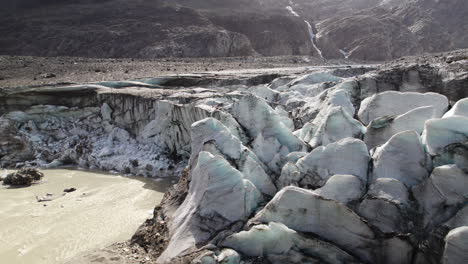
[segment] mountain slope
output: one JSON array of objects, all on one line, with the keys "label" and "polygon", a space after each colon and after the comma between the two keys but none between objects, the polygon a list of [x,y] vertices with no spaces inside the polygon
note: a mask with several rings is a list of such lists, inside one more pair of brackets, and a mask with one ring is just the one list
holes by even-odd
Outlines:
[{"label": "mountain slope", "polygon": [[439,52],[468,47],[468,6],[465,0],[348,0],[168,0],[18,0],[5,0],[4,5],[6,12],[0,12],[0,54],[19,55],[152,58],[165,57],[191,57],[305,55],[329,58],[343,58],[380,61],[429,52]]}]

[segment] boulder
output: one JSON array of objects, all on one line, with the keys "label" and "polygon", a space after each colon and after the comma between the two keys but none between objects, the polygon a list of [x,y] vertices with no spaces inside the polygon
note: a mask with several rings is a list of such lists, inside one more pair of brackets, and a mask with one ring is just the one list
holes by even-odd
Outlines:
[{"label": "boulder", "polygon": [[431,159],[426,153],[418,135],[415,131],[403,131],[391,137],[389,141],[380,147],[378,147],[372,157],[373,161],[373,167],[370,176],[371,182],[375,182],[378,178],[391,178],[396,179],[403,183],[409,187],[419,184],[427,178],[432,167]]},{"label": "boulder", "polygon": [[458,143],[462,143],[468,141],[468,117],[458,116],[451,116],[446,118],[428,120],[425,124],[425,128],[422,137],[422,141],[426,146],[428,152],[432,155],[436,155],[440,154],[444,152],[444,148],[452,144]]},{"label": "boulder", "polygon": [[435,93],[426,93],[404,92],[388,91],[386,92],[379,93],[367,98],[362,101],[358,114],[360,121],[367,125],[373,120],[379,118],[386,116],[394,116],[401,115],[416,108],[427,106],[432,106],[434,109],[434,117],[440,117],[447,111],[448,105],[448,100],[445,96]]},{"label": "boulder", "polygon": [[30,185],[39,181],[44,177],[43,173],[37,169],[33,168],[26,168],[20,170],[16,172],[11,173],[6,176],[3,181],[3,184],[7,185],[18,186],[25,186]]},{"label": "boulder", "polygon": [[331,242],[349,252],[353,252],[357,256],[363,260],[369,262],[373,262],[374,258],[371,248],[375,245],[375,235],[368,225],[357,215],[351,210],[344,205],[335,201],[327,199],[315,194],[311,191],[293,186],[282,188],[275,196],[251,221],[264,223],[275,222],[279,222],[296,231],[312,233],[326,240]]},{"label": "boulder", "polygon": [[445,247],[443,255],[442,264],[455,264],[466,263],[468,259],[468,226],[464,226],[451,230],[445,238]]}]

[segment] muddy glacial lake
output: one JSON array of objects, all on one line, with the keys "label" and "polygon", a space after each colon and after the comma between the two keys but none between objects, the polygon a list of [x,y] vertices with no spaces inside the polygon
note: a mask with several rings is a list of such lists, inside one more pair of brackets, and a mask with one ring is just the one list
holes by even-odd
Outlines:
[{"label": "muddy glacial lake", "polygon": [[[166,179],[159,181],[152,179],[140,177],[125,177],[97,171],[89,171],[74,169],[52,169],[43,171],[45,176],[41,183],[22,188],[11,188],[0,184],[0,263],[17,264],[48,264],[63,263],[77,255],[91,250],[103,248],[114,243],[130,239],[140,225],[147,219],[152,217],[153,209],[161,200],[165,191],[173,184],[174,179]],[[38,202],[37,198],[48,197],[53,201]],[[76,191],[64,194],[66,188],[75,188]]]}]

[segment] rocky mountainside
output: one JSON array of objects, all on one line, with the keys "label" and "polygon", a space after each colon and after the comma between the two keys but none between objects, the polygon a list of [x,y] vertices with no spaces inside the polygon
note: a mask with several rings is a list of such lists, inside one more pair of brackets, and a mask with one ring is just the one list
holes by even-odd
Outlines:
[{"label": "rocky mountainside", "polygon": [[468,146],[468,50],[456,52],[400,59],[380,66],[330,67],[309,67],[306,72],[281,71],[215,73],[204,75],[188,75],[70,85],[61,84],[0,89],[0,157],[0,167],[40,166],[49,168],[69,164],[148,176],[179,175],[181,180],[155,209],[154,216],[141,227],[132,240],[150,254],[155,263],[232,263],[267,264],[274,263],[375,263],[448,264],[465,263],[468,259]]},{"label": "rocky mountainside", "polygon": [[319,45],[324,51],[325,56],[335,58],[341,56],[372,60],[388,60],[402,56],[427,52],[437,52],[463,48],[467,47],[468,28],[465,22],[468,12],[468,6],[464,0],[449,0],[445,1],[431,0],[422,0],[396,1],[367,1],[375,3],[361,6],[366,7],[358,10],[346,9],[328,17],[319,18],[316,22],[319,30],[317,37]]},{"label": "rocky mountainside", "polygon": [[465,21],[468,14],[468,7],[464,0],[448,0],[444,1],[428,0],[352,0],[348,1],[334,0],[212,0],[208,1],[202,0],[103,0],[99,1],[81,0],[50,0],[46,1],[30,0],[6,1],[0,20],[0,54],[48,56],[123,57],[149,58],[168,57],[191,57],[305,55],[329,58],[343,58],[380,61],[427,52],[439,52],[468,47],[468,27]]},{"label": "rocky mountainside", "polygon": [[255,16],[242,13],[240,17],[232,16],[227,19],[211,21],[210,16],[192,8],[180,6],[156,0],[110,0],[106,1],[56,1],[44,6],[27,5],[11,13],[3,13],[0,19],[0,54],[48,56],[122,57],[146,58],[173,57],[215,57],[263,55],[307,55],[311,53],[311,47],[306,25],[299,19],[285,15],[273,17],[267,14]]}]

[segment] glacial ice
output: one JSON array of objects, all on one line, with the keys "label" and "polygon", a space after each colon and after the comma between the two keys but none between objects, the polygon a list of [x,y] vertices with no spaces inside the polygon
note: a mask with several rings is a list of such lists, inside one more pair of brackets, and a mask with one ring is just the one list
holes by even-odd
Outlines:
[{"label": "glacial ice", "polygon": [[291,84],[292,87],[296,85],[303,84],[312,84],[328,82],[339,82],[343,79],[334,75],[333,75],[332,71],[318,71],[320,72],[316,72],[299,77],[292,81]]},{"label": "glacial ice", "polygon": [[213,118],[209,118],[196,122],[192,126],[192,153],[189,164],[192,166],[197,162],[198,156],[201,150],[209,151],[209,149],[204,148],[205,144],[213,142],[217,150],[212,152],[213,156],[217,154],[216,151],[228,160],[231,160],[242,173],[244,178],[249,180],[263,193],[272,196],[276,193],[276,188],[262,166],[262,164],[256,155],[242,144],[240,140],[231,133],[228,128],[224,126],[221,122]]},{"label": "glacial ice", "polygon": [[339,174],[349,175],[353,175],[359,178],[363,183],[367,183],[367,177],[368,163],[370,159],[366,146],[361,140],[350,138],[346,138],[337,142],[316,148],[306,156],[298,160],[296,164],[288,163],[283,169],[280,177],[277,183],[278,187],[284,187],[290,185],[294,185],[304,187],[322,187],[331,176]]},{"label": "glacial ice", "polygon": [[468,258],[468,251],[466,250],[468,247],[468,226],[464,226],[451,230],[445,239],[445,249],[443,255],[442,264],[454,264],[465,263]]},{"label": "glacial ice", "polygon": [[434,108],[431,106],[422,107],[416,108],[398,116],[386,116],[375,119],[368,125],[364,140],[370,150],[371,149],[380,146],[389,140],[393,136],[398,133],[408,130],[413,130],[420,134],[423,132],[425,122],[431,118],[435,118],[434,113]]},{"label": "glacial ice", "polygon": [[328,179],[324,186],[313,191],[316,194],[328,199],[334,200],[346,204],[359,199],[363,196],[364,192],[364,185],[362,181],[358,177],[351,175],[334,175]]},{"label": "glacial ice", "polygon": [[419,203],[423,210],[423,221],[425,226],[439,224],[449,219],[454,214],[460,205],[466,204],[468,195],[468,189],[465,187],[468,186],[468,175],[461,170],[455,165],[445,165],[434,169],[429,179],[423,183],[413,188],[413,192],[414,196]]},{"label": "glacial ice", "polygon": [[368,221],[370,225],[377,227],[381,232],[388,233],[405,233],[408,231],[405,227],[406,220],[405,222],[399,208],[396,204],[391,201],[383,199],[375,199],[369,198],[363,200],[360,204],[358,209],[358,213]]},{"label": "glacial ice", "polygon": [[368,249],[374,246],[374,242],[375,235],[368,225],[357,215],[351,210],[344,205],[335,201],[323,198],[315,194],[311,191],[292,186],[284,188],[276,194],[274,198],[250,221],[255,222],[267,223],[272,222],[279,222],[296,231],[307,232],[313,233],[322,238],[332,242],[342,248],[353,253],[366,261],[371,262],[375,258]]},{"label": "glacial ice", "polygon": [[437,119],[439,118],[428,120],[425,124],[425,128],[422,135],[422,141],[426,146],[428,152],[432,155],[437,155],[443,153],[445,147],[455,143],[460,143],[468,141],[468,118],[461,116],[449,116],[451,117]]},{"label": "glacial ice", "polygon": [[239,264],[241,260],[241,256],[235,251],[231,249],[223,249],[217,258],[218,263],[221,264]]},{"label": "glacial ice", "polygon": [[371,197],[379,198],[381,199],[388,200],[399,205],[408,206],[409,204],[409,192],[407,187],[403,183],[396,179],[390,178],[377,178],[370,187],[367,194]]},{"label": "glacial ice", "polygon": [[366,133],[366,128],[358,121],[354,119],[341,107],[335,107],[331,108],[318,127],[317,127],[313,137],[308,142],[313,148],[335,142],[348,137],[360,138]]},{"label": "glacial ice", "polygon": [[298,151],[302,151],[307,149],[306,144],[296,137],[289,128],[285,126],[280,115],[273,110],[264,100],[252,95],[246,95],[232,105],[232,114],[247,131],[249,137],[254,139],[252,146],[252,150],[259,158],[263,162],[274,172],[279,173],[285,156],[291,152]]},{"label": "glacial ice", "polygon": [[378,147],[372,156],[373,162],[373,168],[370,174],[371,183],[380,178],[391,178],[396,179],[403,183],[408,187],[411,187],[420,183],[427,179],[432,168],[432,161],[426,152],[418,134],[414,131],[403,131],[391,137],[389,141],[380,147]]},{"label": "glacial ice", "polygon": [[468,98],[464,98],[455,103],[455,104],[448,112],[444,114],[443,118],[445,118],[455,116],[463,116],[468,118]]},{"label": "glacial ice", "polygon": [[411,92],[404,92],[388,91],[373,95],[363,100],[360,107],[358,114],[360,121],[367,125],[373,120],[385,116],[397,116],[419,107],[430,106],[434,107],[434,117],[441,117],[448,110],[448,100],[445,96],[435,93],[424,93],[426,94]]},{"label": "glacial ice", "polygon": [[242,173],[232,167],[226,160],[221,157],[213,155],[205,151],[201,151],[198,156],[197,164],[193,168],[191,175],[191,180],[187,197],[175,213],[175,217],[172,221],[169,229],[171,236],[170,242],[158,261],[164,263],[186,251],[193,247],[198,243],[205,242],[215,233],[222,230],[238,220],[246,220],[262,200],[261,194],[250,181],[244,179]]},{"label": "glacial ice", "polygon": [[[443,239],[449,230],[467,225],[468,130],[467,99],[459,100],[447,114],[448,101],[445,96],[432,93],[383,92],[364,99],[369,93],[393,89],[393,84],[378,84],[379,79],[368,80],[337,77],[354,75],[353,69],[345,73],[331,70],[319,71],[301,76],[283,76],[270,83],[252,86],[243,81],[232,86],[219,85],[232,82],[223,76],[206,87],[163,88],[147,85],[110,91],[103,84],[57,88],[59,92],[84,90],[97,93],[93,107],[38,105],[7,113],[0,118],[0,133],[9,139],[0,138],[0,156],[17,162],[28,158],[32,164],[48,167],[69,163],[148,176],[163,175],[175,169],[177,174],[188,162],[185,178],[175,189],[181,194],[163,214],[169,231],[169,244],[159,261],[170,263],[177,257],[204,254],[193,263],[228,263],[237,264],[260,257],[272,263],[429,263],[442,255]],[[461,253],[455,251],[453,245],[465,247],[455,236],[449,234],[444,259],[458,261]],[[420,83],[409,80],[398,88],[424,90]],[[111,86],[129,85],[123,82],[105,84]],[[17,148],[16,157],[8,154]]]},{"label": "glacial ice", "polygon": [[254,257],[266,257],[272,262],[279,257],[283,257],[290,261],[295,261],[293,256],[302,255],[306,255],[325,262],[326,263],[357,263],[356,259],[344,251],[333,245],[324,241],[309,237],[305,237],[281,223],[273,222],[269,222],[267,226],[263,224],[254,226],[248,231],[243,231],[232,235],[226,238],[221,244],[224,246],[234,248],[244,255]]}]

